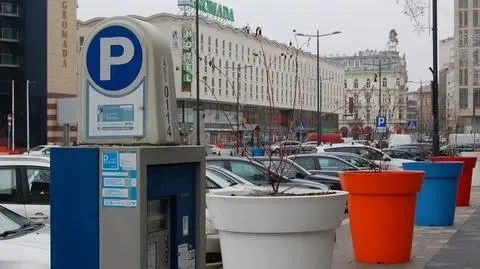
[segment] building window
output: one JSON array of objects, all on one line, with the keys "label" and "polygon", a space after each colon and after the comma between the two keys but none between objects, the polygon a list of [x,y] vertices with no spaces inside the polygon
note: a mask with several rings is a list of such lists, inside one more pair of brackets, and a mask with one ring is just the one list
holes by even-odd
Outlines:
[{"label": "building window", "polygon": [[468,90],[467,88],[463,88],[459,90],[459,108],[462,109],[467,109],[468,107]]},{"label": "building window", "polygon": [[479,55],[480,57],[479,50],[480,49],[475,49],[473,52],[473,65],[475,66],[479,66],[480,64],[480,60]]},{"label": "building window", "polygon": [[219,89],[218,87],[219,96],[223,95],[222,94],[222,85],[223,87],[222,83],[222,79],[220,78],[218,81]]},{"label": "building window", "polygon": [[204,37],[202,33],[200,36],[200,51],[203,52],[204,48],[204,43],[203,45],[204,41]]},{"label": "building window", "polygon": [[472,80],[473,79],[472,83],[474,86],[478,86],[480,85],[479,76],[480,72],[479,74],[480,71],[478,70],[474,70],[473,72],[473,76]]},{"label": "building window", "polygon": [[218,49],[219,43],[218,45],[219,41],[218,43],[218,38],[215,38],[215,55],[218,55]]},{"label": "building window", "polygon": [[474,106],[476,108],[480,108],[480,88],[476,88],[472,90],[474,90],[473,96],[473,100]]},{"label": "building window", "polygon": [[209,35],[208,40],[208,51],[210,54],[211,50],[211,38]]},{"label": "building window", "polygon": [[459,11],[458,19],[459,21],[459,28],[467,28],[468,26],[468,11]]},{"label": "building window", "polygon": [[468,0],[459,0],[459,8],[465,9],[468,8]]},{"label": "building window", "polygon": [[229,49],[228,47],[229,52],[229,56],[231,59],[232,55],[232,42],[229,42]]},{"label": "building window", "polygon": [[387,81],[386,77],[385,79],[384,77],[382,80],[382,87],[387,87],[388,86]]},{"label": "building window", "polygon": [[480,8],[479,4],[479,0],[473,0],[473,8]]},{"label": "building window", "polygon": [[467,86],[468,84],[468,69],[459,69],[459,85],[462,86]]},{"label": "building window", "polygon": [[397,78],[396,81],[396,86],[398,86],[399,88],[400,84],[400,78]]},{"label": "building window", "polygon": [[369,88],[371,87],[371,80],[369,79],[367,79],[366,83],[366,87]]},{"label": "building window", "polygon": [[468,65],[468,50],[460,50],[459,53],[459,67],[467,67]]},{"label": "building window", "polygon": [[211,88],[210,90],[214,96],[215,92],[215,78],[212,77],[211,80],[211,85],[212,83]]},{"label": "building window", "polygon": [[358,79],[355,79],[354,82],[354,88],[358,88]]},{"label": "building window", "polygon": [[473,27],[479,27],[480,25],[479,14],[480,16],[479,10],[473,10]]},{"label": "building window", "polygon": [[225,40],[222,40],[222,55],[225,56]]},{"label": "building window", "polygon": [[244,47],[242,44],[241,51],[241,60],[244,61]]},{"label": "building window", "polygon": [[235,46],[235,60],[238,60],[238,43],[236,43]]}]

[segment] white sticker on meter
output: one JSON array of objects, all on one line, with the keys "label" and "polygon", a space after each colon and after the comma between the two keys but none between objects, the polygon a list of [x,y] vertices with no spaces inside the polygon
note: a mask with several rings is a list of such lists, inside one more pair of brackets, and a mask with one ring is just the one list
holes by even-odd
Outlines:
[{"label": "white sticker on meter", "polygon": [[187,216],[183,216],[183,236],[188,236],[189,232],[188,216],[186,215]]}]

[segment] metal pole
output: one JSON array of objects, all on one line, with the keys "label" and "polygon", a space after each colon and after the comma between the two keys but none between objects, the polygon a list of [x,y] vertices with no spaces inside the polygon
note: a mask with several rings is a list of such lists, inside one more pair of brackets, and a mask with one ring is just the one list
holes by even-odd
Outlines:
[{"label": "metal pole", "polygon": [[26,121],[27,127],[26,125],[27,145],[27,152],[29,151],[30,147],[30,126],[29,107],[29,90],[30,82],[28,79],[26,82]]},{"label": "metal pole", "polygon": [[236,94],[237,103],[236,105],[237,123],[237,147],[236,151],[238,155],[239,153],[239,149],[240,145],[239,145],[241,137],[239,128],[240,124],[239,112],[240,106],[240,76],[241,76],[240,72],[241,68],[241,64],[238,64],[237,69],[237,81],[236,85],[237,89]]},{"label": "metal pole", "polygon": [[14,152],[15,148],[15,84],[13,79],[12,81],[12,149]]},{"label": "metal pole", "polygon": [[473,103],[473,107],[472,120],[472,124],[473,138],[473,147],[475,153],[476,151],[476,126],[475,128],[476,122],[476,102],[477,104],[475,97],[475,90],[472,92],[473,98],[472,97]]},{"label": "metal pole", "polygon": [[382,76],[381,78],[382,74],[381,72],[382,70],[381,55],[380,53],[379,62],[379,116],[382,116]]},{"label": "metal pole", "polygon": [[197,122],[196,130],[197,136],[196,143],[197,145],[201,145],[200,134],[200,77],[199,44],[199,0],[195,0],[195,12],[196,32],[195,37],[196,45],[195,49],[196,55],[195,54],[196,60],[196,109],[197,107],[196,116],[196,124]]},{"label": "metal pole", "polygon": [[320,109],[321,103],[321,83],[320,78],[319,49],[319,30],[317,30],[317,60],[317,71],[317,121],[317,146],[319,146],[321,142],[321,107]]},{"label": "metal pole", "polygon": [[70,124],[64,124],[64,146],[70,146],[70,131],[71,127],[70,129]]},{"label": "metal pole", "polygon": [[420,104],[419,119],[418,130],[420,138],[420,140],[424,141],[423,140],[423,136],[422,134],[423,128],[423,85],[421,80],[420,83]]},{"label": "metal pole", "polygon": [[433,25],[432,29],[433,35],[433,69],[431,69],[433,74],[432,93],[432,99],[433,125],[433,153],[435,155],[439,155],[440,150],[439,131],[439,124],[438,101],[438,35],[438,0],[433,0]]}]

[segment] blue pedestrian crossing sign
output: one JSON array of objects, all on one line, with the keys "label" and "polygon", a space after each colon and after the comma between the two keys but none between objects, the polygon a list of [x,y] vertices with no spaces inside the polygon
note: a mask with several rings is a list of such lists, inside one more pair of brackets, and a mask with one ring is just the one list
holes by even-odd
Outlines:
[{"label": "blue pedestrian crossing sign", "polygon": [[376,119],[376,132],[384,132],[386,131],[387,121],[387,117],[385,116],[377,116]]},{"label": "blue pedestrian crossing sign", "polygon": [[297,123],[297,131],[304,131],[305,129],[304,122],[300,122],[302,121],[298,122]]},{"label": "blue pedestrian crossing sign", "polygon": [[416,130],[417,128],[417,124],[415,120],[411,120],[407,122],[407,129],[412,130]]}]

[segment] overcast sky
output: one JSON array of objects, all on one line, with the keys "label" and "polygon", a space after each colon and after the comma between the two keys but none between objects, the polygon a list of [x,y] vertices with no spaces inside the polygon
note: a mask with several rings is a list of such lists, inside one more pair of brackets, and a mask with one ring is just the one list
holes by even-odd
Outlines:
[{"label": "overcast sky", "polygon": [[[289,1],[267,0],[216,0],[216,2],[226,5],[234,9],[235,27],[242,27],[248,24],[253,28],[257,26],[263,27],[263,35],[275,40],[287,43],[293,38],[292,32],[295,28],[298,32],[315,33],[318,28],[322,34],[338,30],[344,32],[340,35],[322,38],[320,44],[321,54],[352,54],[364,49],[384,50],[388,39],[390,29],[396,29],[399,41],[398,51],[406,54],[409,80],[418,81],[424,81],[433,79],[428,69],[432,64],[432,38],[429,30],[419,34],[414,31],[413,24],[409,18],[403,14],[404,7],[403,0],[385,0],[303,0]],[[178,14],[177,0],[79,0],[78,16],[80,20],[87,20],[94,17],[103,16],[127,15],[131,14],[146,16],[162,12]],[[439,39],[453,36],[454,20],[454,0],[439,0]],[[428,27],[428,13],[426,9],[422,22]],[[313,42],[307,50],[314,52],[316,49]],[[412,90],[418,85],[410,85]],[[428,4],[428,0],[417,0],[422,1]]]}]

